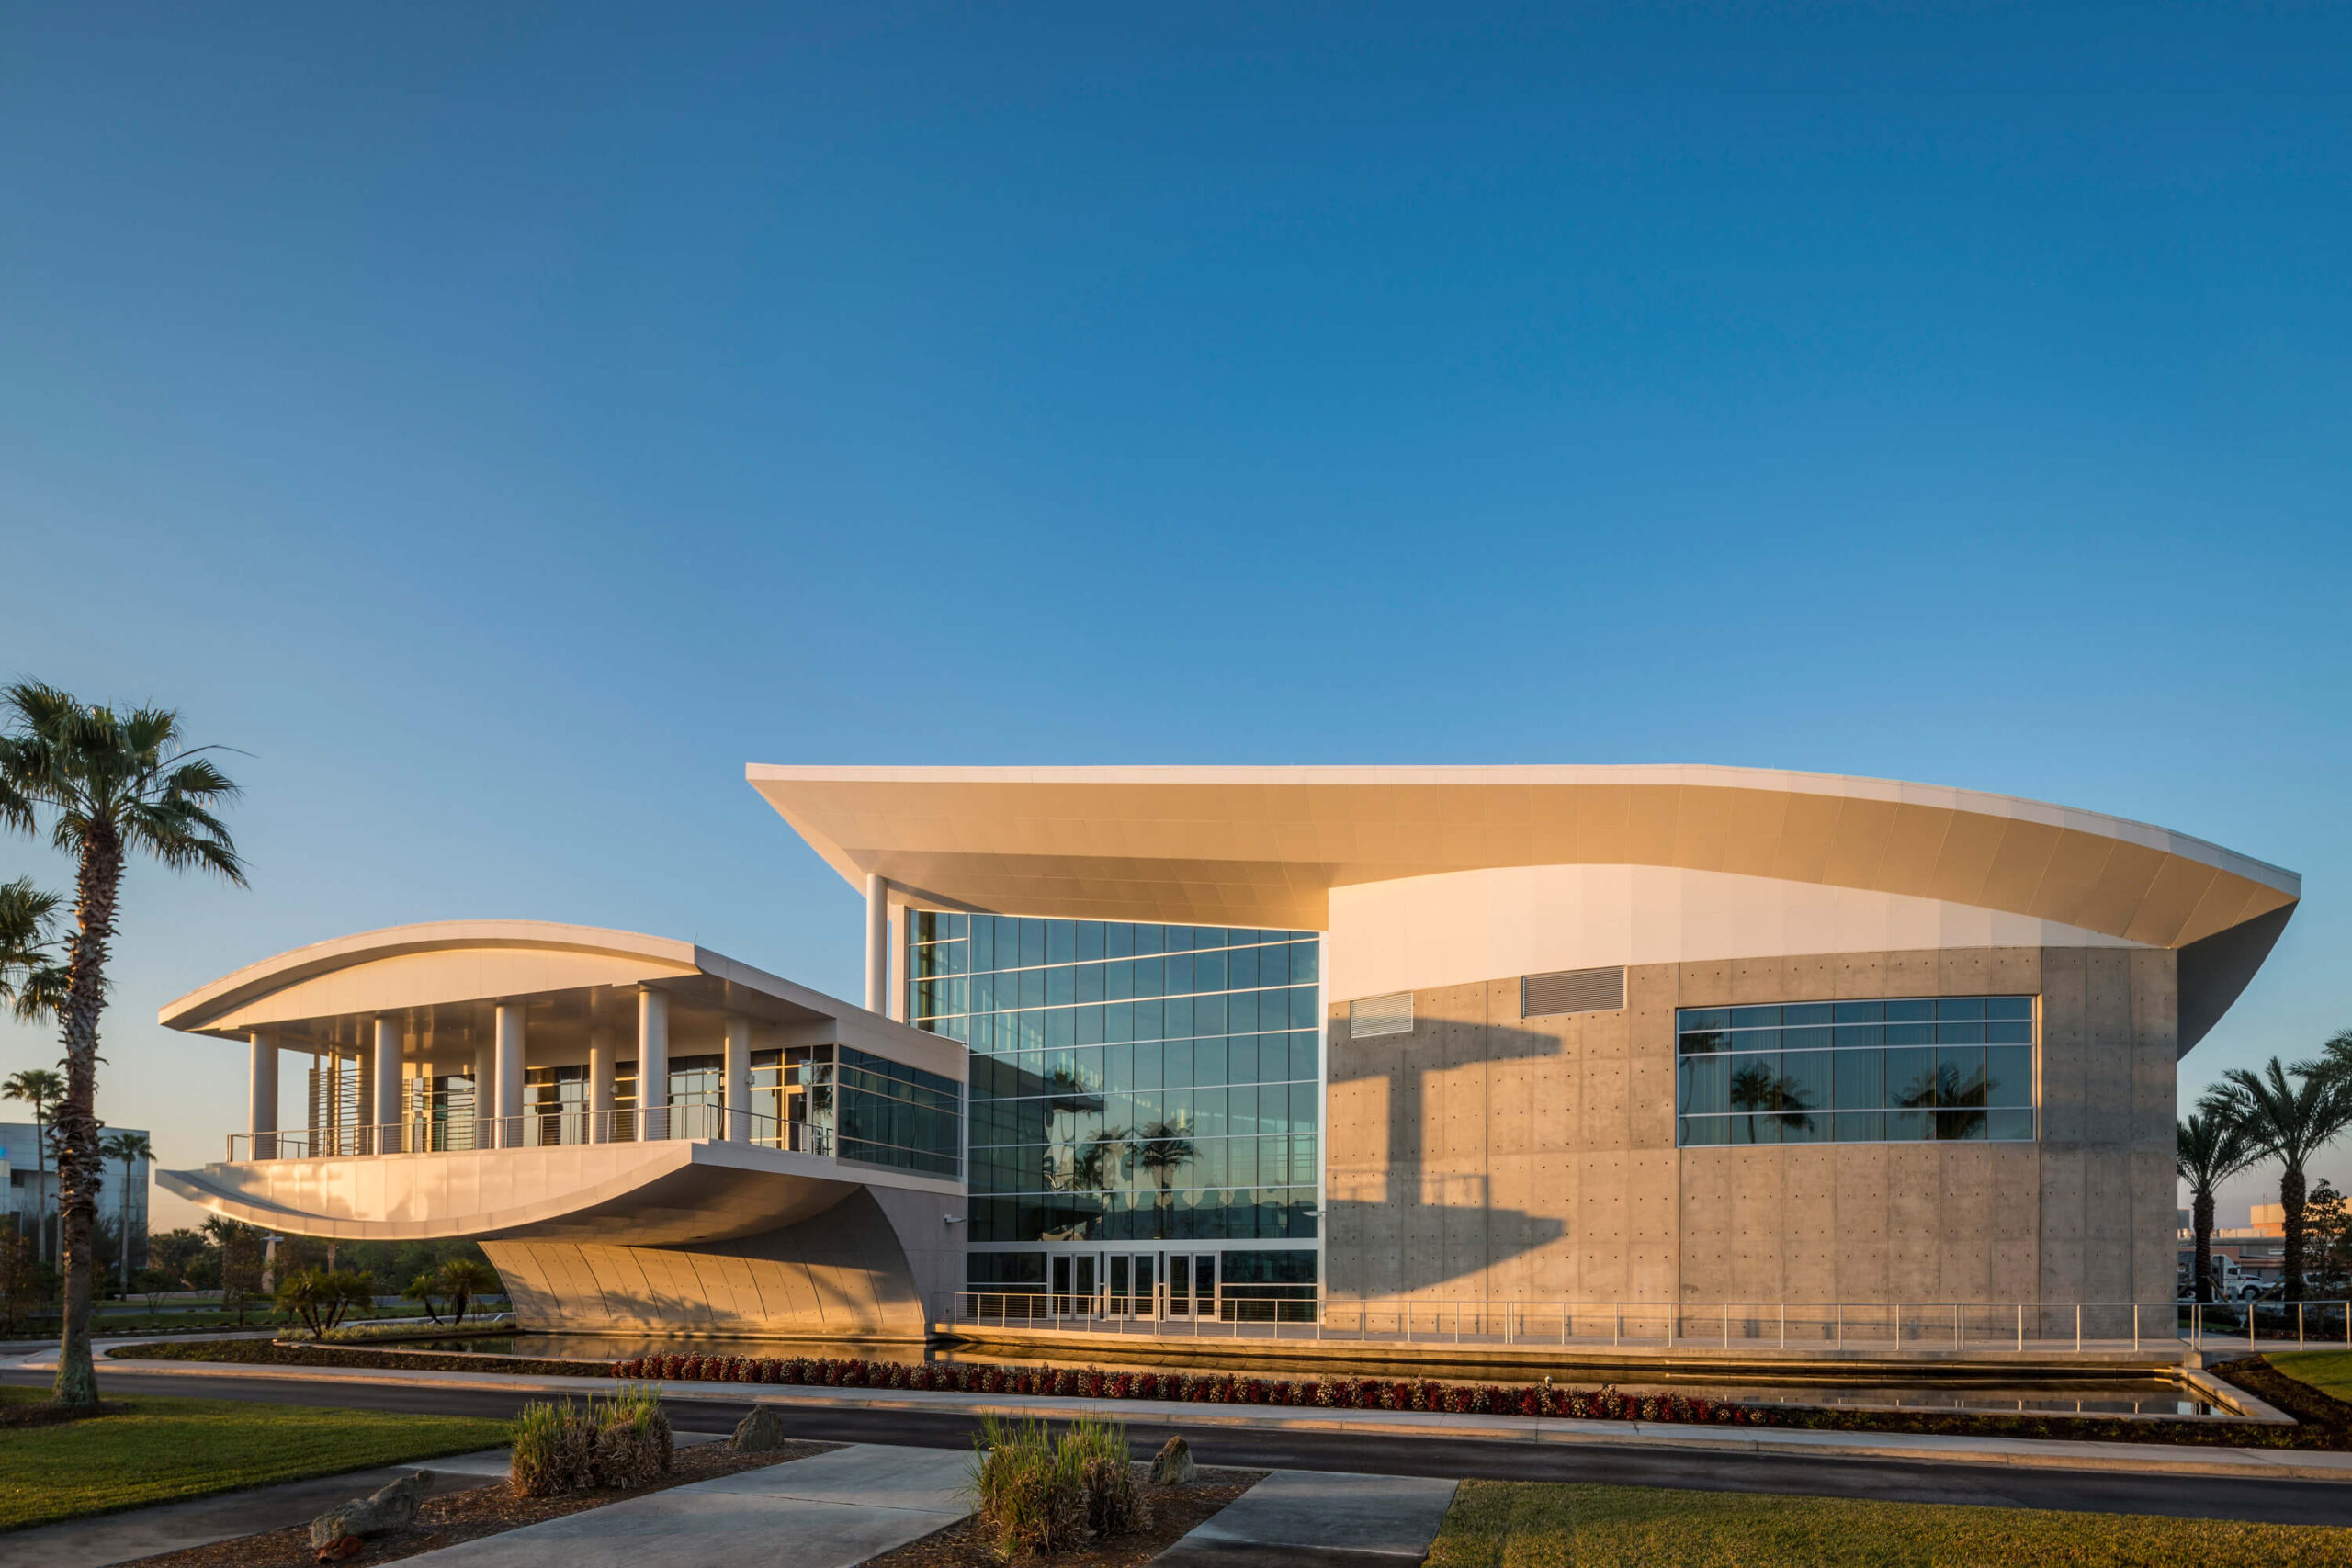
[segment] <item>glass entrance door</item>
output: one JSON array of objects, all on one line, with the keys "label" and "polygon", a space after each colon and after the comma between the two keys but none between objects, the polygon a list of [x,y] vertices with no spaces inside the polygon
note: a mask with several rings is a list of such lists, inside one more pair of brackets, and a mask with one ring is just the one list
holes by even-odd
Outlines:
[{"label": "glass entrance door", "polygon": [[1106,1259],[1107,1281],[1105,1310],[1107,1315],[1125,1318],[1148,1318],[1157,1315],[1158,1308],[1155,1287],[1159,1273],[1157,1254],[1114,1255]]}]

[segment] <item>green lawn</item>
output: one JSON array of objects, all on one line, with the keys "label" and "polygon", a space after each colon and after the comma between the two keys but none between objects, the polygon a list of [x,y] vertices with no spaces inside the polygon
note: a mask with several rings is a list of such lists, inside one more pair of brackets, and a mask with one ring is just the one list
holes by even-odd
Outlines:
[{"label": "green lawn", "polygon": [[2352,1350],[2269,1352],[2264,1358],[2280,1371],[2338,1400],[2352,1404]]},{"label": "green lawn", "polygon": [[1818,1568],[1877,1565],[2023,1568],[2062,1564],[2068,1568],[2216,1568],[2219,1564],[2259,1563],[2267,1568],[2352,1563],[2352,1529],[1952,1506],[1932,1506],[1583,1484],[1464,1483],[1428,1561],[1429,1568],[1754,1568],[1786,1563]]},{"label": "green lawn", "polygon": [[[130,1413],[51,1427],[0,1429],[0,1530],[269,1483],[502,1446],[509,1440],[509,1423],[475,1418],[399,1415],[229,1401],[141,1397],[124,1400]],[[0,1405],[37,1403],[49,1397],[46,1389],[0,1388]]]}]

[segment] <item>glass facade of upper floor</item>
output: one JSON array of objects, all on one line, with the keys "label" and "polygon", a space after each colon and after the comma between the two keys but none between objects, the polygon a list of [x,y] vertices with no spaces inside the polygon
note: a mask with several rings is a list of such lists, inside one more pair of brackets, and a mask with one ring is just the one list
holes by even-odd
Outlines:
[{"label": "glass facade of upper floor", "polygon": [[907,1015],[914,1026],[961,1040],[972,1050],[968,1168],[971,1243],[1314,1240],[1320,1175],[1319,947],[1315,932],[1045,919],[915,911],[909,924]]}]

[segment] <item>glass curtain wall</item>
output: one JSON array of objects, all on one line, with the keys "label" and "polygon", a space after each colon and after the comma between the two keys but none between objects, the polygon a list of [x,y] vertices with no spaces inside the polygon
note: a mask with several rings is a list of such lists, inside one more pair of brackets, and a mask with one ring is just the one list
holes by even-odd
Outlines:
[{"label": "glass curtain wall", "polygon": [[2036,1134],[2034,997],[1900,998],[1679,1010],[1679,1142],[1683,1145],[1903,1141],[2031,1141]]},{"label": "glass curtain wall", "polygon": [[968,1174],[972,1244],[1314,1240],[1319,1172],[1318,942],[1315,932],[1042,919],[915,911],[910,924],[908,1017],[915,1026],[963,1041],[972,1051]]}]

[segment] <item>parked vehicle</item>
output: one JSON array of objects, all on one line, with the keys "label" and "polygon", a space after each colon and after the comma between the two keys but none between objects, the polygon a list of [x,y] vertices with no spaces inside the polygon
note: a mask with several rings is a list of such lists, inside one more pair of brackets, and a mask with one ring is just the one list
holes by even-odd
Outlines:
[{"label": "parked vehicle", "polygon": [[[2244,1269],[2236,1258],[2216,1252],[2211,1258],[2214,1299],[2218,1302],[2245,1302],[2263,1298],[2278,1290],[2279,1282],[2275,1279],[2266,1279]],[[2179,1298],[2183,1302],[2195,1300],[2193,1267],[2185,1254],[2182,1267],[2177,1278]]]}]

